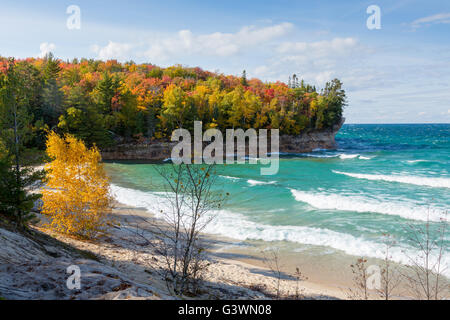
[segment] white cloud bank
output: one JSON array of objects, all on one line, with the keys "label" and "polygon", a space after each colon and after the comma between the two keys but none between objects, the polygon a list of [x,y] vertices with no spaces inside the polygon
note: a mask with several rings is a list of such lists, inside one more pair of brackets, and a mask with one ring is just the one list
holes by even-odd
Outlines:
[{"label": "white cloud bank", "polygon": [[132,45],[124,43],[121,43],[110,41],[105,47],[101,47],[97,45],[93,45],[91,49],[95,53],[96,53],[98,58],[102,60],[108,60],[112,59],[123,60],[129,60],[130,52]]},{"label": "white cloud bank", "polygon": [[281,53],[299,53],[312,55],[317,56],[317,55],[322,56],[327,55],[331,52],[334,54],[344,54],[349,53],[349,51],[357,46],[357,40],[349,37],[350,38],[335,38],[331,40],[327,40],[315,42],[285,42],[279,47],[278,51]]},{"label": "white cloud bank", "polygon": [[307,81],[320,86],[331,79],[336,76],[342,76],[341,71],[346,64],[350,63],[353,56],[364,52],[365,48],[361,46],[356,38],[341,38],[337,37],[329,40],[306,42],[282,42],[277,49],[271,63],[267,65],[260,65],[253,70],[256,76],[265,77],[269,80],[274,80],[282,75],[285,80],[291,74],[295,73],[299,76]]},{"label": "white cloud bank", "polygon": [[[265,64],[253,67],[243,66],[248,69],[250,77],[256,76],[268,81],[279,80],[287,81],[289,75],[295,73],[307,81],[319,86],[335,77],[342,77],[342,66],[351,62],[351,57],[365,50],[359,43],[356,38],[349,37],[345,38],[337,37],[328,40],[308,42],[304,41],[298,42],[284,40],[295,27],[290,23],[285,22],[279,24],[263,27],[245,26],[235,33],[216,32],[207,34],[196,34],[189,30],[184,30],[168,35],[150,36],[144,41],[137,42],[132,44],[109,41],[106,46],[95,45],[90,48],[101,60],[116,59],[122,61],[133,59],[146,61],[157,64],[184,62],[188,60],[189,56],[199,59],[218,59],[222,61],[241,54],[248,54],[248,58],[263,53]],[[240,72],[240,69],[233,72]]]},{"label": "white cloud bank", "polygon": [[226,33],[218,32],[207,34],[196,35],[189,30],[181,30],[174,36],[153,43],[148,50],[144,54],[148,59],[155,60],[167,59],[180,53],[192,55],[197,54],[213,56],[226,57],[234,55],[246,48],[250,48],[258,45],[265,44],[270,41],[285,35],[294,27],[289,23],[282,23],[277,25],[267,27],[259,28],[252,26],[246,26],[235,33]]},{"label": "white cloud bank", "polygon": [[217,32],[206,34],[195,34],[189,30],[181,30],[175,34],[162,36],[147,40],[134,45],[110,41],[106,46],[102,47],[98,45],[91,46],[92,51],[97,54],[98,59],[113,59],[124,60],[130,57],[131,49],[135,49],[135,55],[145,59],[156,63],[160,63],[184,55],[196,55],[220,57],[229,57],[237,54],[246,49],[253,48],[260,45],[264,45],[273,40],[283,36],[293,29],[293,24],[285,22],[276,25],[265,27],[245,26],[235,33],[229,33]]}]

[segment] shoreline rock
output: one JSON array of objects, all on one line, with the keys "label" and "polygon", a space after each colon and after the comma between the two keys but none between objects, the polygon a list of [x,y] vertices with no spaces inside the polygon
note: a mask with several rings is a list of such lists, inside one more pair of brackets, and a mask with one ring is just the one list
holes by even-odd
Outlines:
[{"label": "shoreline rock", "polygon": [[[136,144],[126,143],[120,144],[116,146],[104,149],[101,153],[103,160],[122,160],[161,161],[171,157],[171,149],[179,142],[161,141],[152,141],[152,142]],[[341,122],[331,128],[306,132],[296,136],[284,135],[280,135],[280,140],[279,151],[283,153],[299,153],[310,152],[316,149],[334,149],[336,146],[335,137],[338,132],[344,123],[345,119],[344,117]]]}]

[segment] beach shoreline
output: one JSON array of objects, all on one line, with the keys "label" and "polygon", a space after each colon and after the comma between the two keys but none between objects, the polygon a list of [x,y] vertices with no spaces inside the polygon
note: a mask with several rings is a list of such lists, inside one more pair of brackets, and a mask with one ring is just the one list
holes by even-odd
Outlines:
[{"label": "beach shoreline", "polygon": [[[183,297],[187,299],[277,299],[362,299],[355,296],[355,286],[350,264],[355,263],[358,257],[343,254],[336,255],[336,250],[331,250],[328,255],[318,246],[295,245],[296,250],[292,250],[293,245],[285,241],[272,242],[251,240],[244,241],[206,233],[201,233],[201,240],[208,253],[206,258],[210,264],[203,274],[203,283],[199,295]],[[104,235],[92,241],[78,239],[55,232],[45,227],[48,218],[39,214],[40,222],[31,226],[33,229],[73,248],[87,253],[95,258],[97,274],[107,277],[114,270],[118,275],[113,277],[121,280],[124,290],[116,290],[119,286],[112,289],[102,284],[103,280],[87,284],[88,288],[96,294],[81,291],[70,299],[165,299],[176,298],[170,291],[160,271],[166,268],[164,258],[153,246],[143,243],[137,232],[144,232],[147,238],[151,240],[155,224],[166,226],[165,222],[147,209],[124,204],[115,200],[110,219],[110,226]],[[267,252],[276,248],[280,265],[278,276],[264,260]],[[391,299],[407,299],[410,295],[401,287],[400,294],[394,294]],[[54,299],[51,293],[45,292],[40,295],[27,298]],[[48,271],[41,271],[36,275],[28,274],[34,278],[45,278]],[[381,299],[375,290],[370,290],[369,299]],[[53,267],[55,263],[41,259],[38,264]],[[20,255],[21,246],[14,245],[9,249]],[[76,262],[70,262],[73,257],[66,258],[64,264],[80,264],[78,257]],[[381,263],[380,259],[368,259],[368,265]],[[298,267],[303,279],[297,280],[295,273]],[[64,278],[65,269],[57,270],[52,269],[52,273],[61,273]],[[80,266],[85,270],[85,259]],[[87,262],[87,268],[92,268],[91,262]],[[37,288],[43,285],[35,280]],[[60,251],[52,248],[51,252]],[[14,272],[21,272],[20,268]]]},{"label": "beach shoreline", "polygon": [[[374,265],[382,266],[383,261],[378,258],[351,255],[339,249],[317,245],[308,245],[296,242],[282,241],[247,240],[228,238],[218,233],[214,235],[205,231],[202,235],[212,263],[210,268],[205,275],[207,283],[211,283],[243,288],[262,293],[258,298],[271,298],[276,297],[277,278],[264,261],[265,253],[269,252],[274,249],[278,251],[280,270],[282,274],[280,284],[282,296],[290,297],[300,290],[302,296],[310,298],[341,299],[352,299],[355,285],[354,278],[350,265],[355,264],[359,257],[367,260],[367,266]],[[154,260],[156,254],[147,252],[145,248],[134,248],[132,242],[115,241],[123,236],[124,229],[128,233],[127,238],[132,235],[131,231],[141,218],[148,218],[163,224],[162,220],[152,213],[149,207],[143,205],[145,201],[134,201],[133,194],[126,194],[121,200],[116,198],[112,218],[115,223],[108,241],[113,242],[124,252],[120,255],[105,253],[104,240],[99,240],[98,244],[91,243],[87,245],[82,241],[72,241],[73,239],[59,235],[52,234],[61,240],[99,255],[104,255],[105,260],[114,261],[127,261],[128,265],[133,258],[142,261],[136,264],[132,261],[130,265],[136,265],[126,272],[134,274],[137,279],[141,279],[142,265],[146,265],[145,259]],[[398,299],[407,299],[411,295],[404,287],[391,298]],[[297,267],[306,279],[299,282],[295,281],[295,274]],[[370,298],[379,299],[379,295],[372,289]],[[252,293],[247,293],[243,295],[251,299],[257,297]],[[229,293],[224,297],[231,298],[236,298],[236,293]],[[132,204],[136,202],[138,206],[142,203],[143,207],[137,207]],[[396,263],[396,267],[404,267]],[[50,231],[42,229],[43,233]],[[165,288],[164,283],[159,286]],[[122,199],[126,204],[120,203]]]},{"label": "beach shoreline", "polygon": [[[329,248],[314,246],[304,246],[303,250],[292,250],[293,246],[283,241],[279,242],[255,241],[243,241],[215,234],[201,233],[202,240],[209,253],[209,258],[212,263],[205,276],[206,282],[227,283],[264,292],[264,297],[272,299],[276,297],[277,278],[276,274],[263,259],[271,257],[271,252],[277,252],[280,266],[280,295],[286,298],[291,298],[299,292],[302,298],[311,299],[363,299],[355,295],[356,293],[354,277],[350,265],[356,263],[359,258],[365,258],[368,266],[373,265],[381,266],[384,261],[376,258],[359,257],[337,252],[333,249],[328,254],[324,254]],[[134,224],[129,219],[134,217],[154,219],[158,223],[165,224],[163,220],[156,217],[145,208],[141,208],[125,205],[116,201],[113,216],[124,226]],[[392,299],[411,299],[411,294],[405,285],[400,285],[392,294]],[[369,299],[380,299],[379,293],[375,290],[368,290]],[[297,282],[295,274],[297,267],[304,278]],[[405,266],[391,262],[399,270],[407,271]],[[295,243],[295,248],[299,249],[299,244]]]},{"label": "beach shoreline", "polygon": [[[258,241],[252,243],[235,239],[216,234],[202,233],[202,239],[209,253],[209,257],[212,263],[206,275],[208,281],[213,281],[238,284],[245,288],[257,288],[265,291],[261,297],[272,298],[277,295],[275,291],[277,278],[264,261],[263,251],[270,247],[270,242]],[[107,237],[94,242],[79,240],[52,231],[42,226],[48,222],[45,216],[38,214],[40,222],[33,227],[61,241],[80,249],[89,251],[96,255],[104,256],[105,260],[116,261],[126,261],[129,257],[144,254],[133,248],[135,243],[120,241],[116,244],[125,252],[121,255],[106,253],[105,246],[105,241],[110,243],[119,238],[124,238],[122,230],[127,230],[127,237],[132,236],[132,230],[137,224],[141,229],[143,219],[151,219],[162,225],[166,225],[163,220],[154,216],[148,209],[136,207],[124,204],[115,199],[113,208],[110,218],[114,225],[110,230],[111,234]],[[348,273],[345,282],[334,283],[332,278],[321,279],[321,274],[311,272],[317,267],[309,268],[306,275],[302,268],[303,263],[295,264],[291,259],[286,266],[281,255],[280,259],[282,275],[280,282],[280,293],[287,296],[292,295],[298,290],[304,296],[309,298],[346,299],[348,289],[352,284]],[[297,283],[294,274],[297,266],[308,279]],[[137,269],[130,271],[138,279],[142,278],[137,273]],[[165,286],[160,280],[155,283],[164,290]],[[44,166],[35,166],[33,170],[43,170]],[[144,258],[154,260],[154,256],[148,257]],[[251,294],[246,298],[252,298]]]},{"label": "beach shoreline", "polygon": [[[276,294],[275,290],[276,286],[277,278],[264,262],[259,250],[259,248],[253,249],[243,249],[242,241],[222,236],[203,233],[202,238],[209,253],[209,258],[212,263],[206,273],[205,278],[206,282],[212,282],[232,284],[238,285],[244,288],[264,288],[265,296],[273,298]],[[311,268],[306,276],[310,279],[301,281],[298,284],[294,277],[295,269],[292,264],[290,269],[282,267],[282,275],[280,283],[280,291],[282,295],[289,296],[294,295],[298,285],[302,296],[310,298],[340,299],[344,299],[348,298],[348,289],[351,284],[351,279],[347,277],[346,281],[337,284],[328,282],[331,278],[316,281],[321,278],[320,274],[311,275]],[[164,224],[163,220],[154,217],[152,213],[143,208],[138,208],[129,206],[116,202],[112,217],[120,223],[121,228],[128,228],[139,222],[141,218],[157,219],[158,223]]]},{"label": "beach shoreline", "polygon": [[[151,234],[151,226],[144,227],[142,223],[142,218],[154,219],[146,209],[129,206],[116,202],[111,216],[114,226],[109,229],[107,235],[95,241],[84,241],[53,232],[42,225],[45,221],[45,217],[41,218],[41,223],[34,228],[80,250],[87,251],[99,257],[102,263],[106,263],[124,273],[132,280],[158,289],[160,296],[170,296],[165,282],[156,270],[164,268],[163,258],[157,254],[151,246],[142,246],[134,235],[134,229],[138,224],[140,229]],[[276,298],[277,277],[260,259],[250,251],[237,253],[227,249],[236,245],[239,241],[215,235],[202,234],[202,239],[209,253],[207,258],[211,264],[204,274],[203,291],[209,293],[187,298],[198,299],[271,299]],[[285,298],[292,299],[297,292],[300,299],[347,299],[345,290],[329,284],[312,282],[308,280],[297,282],[291,273],[283,272],[280,281],[280,295]],[[120,298],[137,298],[132,295],[127,296],[122,294]],[[163,224],[162,220],[155,218],[156,222]]]}]

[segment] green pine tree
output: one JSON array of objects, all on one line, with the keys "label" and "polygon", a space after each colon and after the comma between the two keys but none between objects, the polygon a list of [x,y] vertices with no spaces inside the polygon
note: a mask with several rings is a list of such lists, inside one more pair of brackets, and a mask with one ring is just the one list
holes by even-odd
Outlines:
[{"label": "green pine tree", "polygon": [[19,227],[25,227],[27,223],[33,216],[31,211],[36,201],[42,195],[30,193],[29,190],[43,179],[43,172],[34,170],[30,166],[30,159],[25,156],[29,153],[24,143],[31,135],[29,129],[32,118],[28,109],[29,105],[29,95],[27,95],[27,88],[25,79],[13,59],[9,59],[6,73],[0,80],[0,140],[1,144],[0,161],[0,213],[14,221]]}]

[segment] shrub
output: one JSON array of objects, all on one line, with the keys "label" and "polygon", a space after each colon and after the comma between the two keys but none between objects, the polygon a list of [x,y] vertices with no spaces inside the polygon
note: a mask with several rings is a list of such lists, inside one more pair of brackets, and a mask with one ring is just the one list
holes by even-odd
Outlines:
[{"label": "shrub", "polygon": [[104,230],[107,224],[108,213],[110,212],[112,199],[109,192],[109,181],[104,171],[99,151],[95,146],[88,149],[82,141],[70,135],[60,137],[56,133],[50,132],[46,143],[47,149],[47,155],[53,160],[45,165],[48,180],[47,187],[43,192],[43,205],[42,212],[50,218],[50,227],[60,232],[84,238],[92,238]]}]

